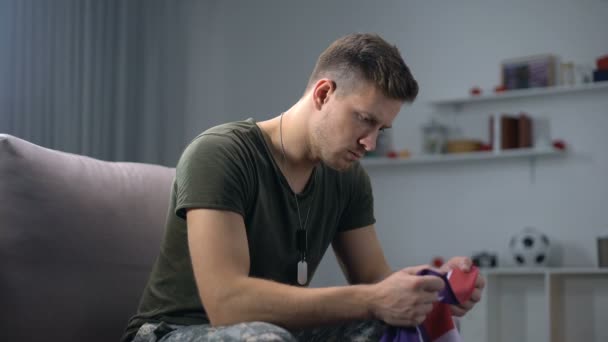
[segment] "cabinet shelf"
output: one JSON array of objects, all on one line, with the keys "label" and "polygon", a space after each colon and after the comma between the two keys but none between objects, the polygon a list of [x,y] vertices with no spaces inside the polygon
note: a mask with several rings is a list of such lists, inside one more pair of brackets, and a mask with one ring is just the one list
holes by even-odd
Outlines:
[{"label": "cabinet shelf", "polygon": [[571,267],[525,268],[511,267],[482,269],[487,282],[484,298],[478,307],[463,318],[461,332],[465,341],[542,341],[547,342],[586,341],[608,341],[608,332],[603,328],[608,311],[608,268],[588,267],[583,268]]},{"label": "cabinet shelf", "polygon": [[462,153],[434,155],[423,155],[400,159],[396,159],[381,157],[368,157],[361,160],[361,164],[365,167],[377,167],[402,166],[420,164],[442,163],[455,162],[483,160],[517,158],[525,158],[546,157],[564,155],[563,151],[551,148],[542,149],[538,148],[522,148],[518,149],[506,150],[497,153],[490,151]]},{"label": "cabinet shelf", "polygon": [[588,92],[600,90],[608,90],[608,81],[599,82],[576,85],[569,85],[548,87],[511,90],[500,93],[488,95],[484,95],[464,97],[432,101],[431,104],[439,106],[448,106],[470,104],[468,103],[484,102],[499,101],[505,99],[511,99],[543,96],[568,93],[583,92]]},{"label": "cabinet shelf", "polygon": [[503,268],[494,268],[482,269],[482,273],[491,276],[495,276],[532,275],[581,275],[608,274],[608,268],[584,267],[553,267],[555,268],[547,267],[530,268],[510,267]]}]

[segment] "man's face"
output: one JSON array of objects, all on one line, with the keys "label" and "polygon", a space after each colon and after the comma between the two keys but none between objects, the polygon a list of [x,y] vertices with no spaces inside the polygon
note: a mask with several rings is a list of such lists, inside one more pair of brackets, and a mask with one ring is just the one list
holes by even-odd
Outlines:
[{"label": "man's face", "polygon": [[335,170],[342,171],[346,170],[357,160],[363,157],[366,152],[375,150],[376,142],[380,130],[391,126],[403,103],[402,101],[388,98],[381,93],[375,86],[363,83],[347,94],[338,94],[331,92],[328,96],[327,102],[323,106],[317,120],[313,122],[311,142],[313,153],[327,165]]}]

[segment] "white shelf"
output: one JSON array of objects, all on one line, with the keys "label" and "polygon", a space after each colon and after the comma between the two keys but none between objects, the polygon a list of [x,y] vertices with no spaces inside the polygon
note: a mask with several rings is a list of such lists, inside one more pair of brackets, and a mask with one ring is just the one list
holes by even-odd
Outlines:
[{"label": "white shelf", "polygon": [[518,275],[579,275],[608,274],[608,268],[588,267],[557,267],[553,268],[549,267],[528,268],[510,267],[506,267],[502,268],[489,268],[481,269],[482,273],[491,276],[499,276],[503,275],[507,276]]},{"label": "white shelf", "polygon": [[432,155],[423,155],[400,159],[398,158],[395,159],[382,157],[368,157],[361,160],[361,164],[365,167],[378,167],[423,164],[454,162],[482,160],[496,159],[517,158],[544,157],[564,155],[563,151],[550,148],[544,149],[523,148],[519,149],[505,150],[498,153],[490,151],[463,153]]},{"label": "white shelf", "polygon": [[486,278],[486,289],[478,306],[461,320],[461,333],[465,341],[534,341],[553,342],[586,341],[600,342],[608,341],[608,332],[604,328],[608,311],[608,268],[590,267],[550,267],[528,268],[506,267],[504,268],[486,268],[481,270]]},{"label": "white shelf", "polygon": [[532,97],[567,93],[582,92],[586,92],[600,90],[608,90],[608,81],[603,82],[599,82],[568,86],[561,86],[512,90],[505,91],[501,93],[492,94],[448,99],[433,101],[431,103],[438,106],[461,105],[469,103],[482,102],[497,101],[505,99]]}]

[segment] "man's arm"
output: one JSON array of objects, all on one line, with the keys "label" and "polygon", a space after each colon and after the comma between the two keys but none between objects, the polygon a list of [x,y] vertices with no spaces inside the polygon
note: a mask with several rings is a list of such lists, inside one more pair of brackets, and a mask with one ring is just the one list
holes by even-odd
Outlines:
[{"label": "man's arm", "polygon": [[346,277],[350,284],[370,284],[378,282],[384,279],[392,273],[377,237],[374,225],[370,225],[362,228],[350,230],[338,234],[332,243],[332,246],[338,261]]},{"label": "man's arm", "polygon": [[[382,249],[377,237],[374,225],[369,226],[340,233],[333,241],[333,248],[342,269],[350,284],[370,284],[378,282],[390,275],[391,271],[387,263]],[[481,274],[476,278],[475,287],[470,300],[458,306],[454,305],[450,307],[454,316],[463,316],[474,307],[475,304],[480,301],[482,292],[485,285],[485,280]],[[463,257],[453,257],[439,270],[446,273],[453,268],[459,268],[467,273],[472,266],[472,262],[469,258]]]},{"label": "man's arm", "polygon": [[200,296],[212,325],[226,325],[251,321],[263,321],[276,324],[289,329],[299,329],[351,320],[378,318],[391,323],[405,326],[419,324],[432,308],[432,302],[437,301],[437,293],[444,285],[438,278],[432,276],[422,277],[413,276],[416,269],[406,272],[399,272],[379,284],[310,289],[287,285],[248,276],[250,261],[245,227],[241,215],[232,212],[207,209],[194,209],[187,212],[188,242],[194,273]]}]

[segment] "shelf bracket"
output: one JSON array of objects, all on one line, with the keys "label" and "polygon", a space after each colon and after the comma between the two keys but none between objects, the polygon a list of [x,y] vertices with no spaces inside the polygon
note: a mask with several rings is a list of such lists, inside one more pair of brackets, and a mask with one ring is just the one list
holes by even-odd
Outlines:
[{"label": "shelf bracket", "polygon": [[535,158],[534,156],[529,158],[529,168],[530,184],[535,184],[536,176],[536,156]]}]

